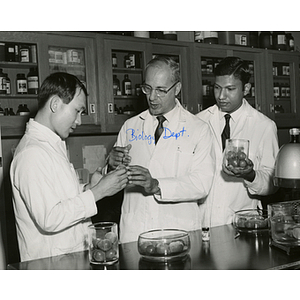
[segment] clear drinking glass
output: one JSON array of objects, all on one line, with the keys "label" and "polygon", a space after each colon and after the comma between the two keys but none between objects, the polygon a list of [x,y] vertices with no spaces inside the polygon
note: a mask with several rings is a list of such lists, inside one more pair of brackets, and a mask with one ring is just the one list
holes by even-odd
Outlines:
[{"label": "clear drinking glass", "polygon": [[89,226],[89,259],[90,263],[94,264],[109,265],[113,264],[119,260],[118,232],[118,227],[116,223],[112,222],[98,222],[100,223],[93,224]]},{"label": "clear drinking glass", "polygon": [[248,158],[249,154],[249,140],[241,139],[227,139],[226,141],[224,154],[223,161],[226,166],[232,165],[235,168],[239,168],[244,169],[247,165],[246,158]]}]

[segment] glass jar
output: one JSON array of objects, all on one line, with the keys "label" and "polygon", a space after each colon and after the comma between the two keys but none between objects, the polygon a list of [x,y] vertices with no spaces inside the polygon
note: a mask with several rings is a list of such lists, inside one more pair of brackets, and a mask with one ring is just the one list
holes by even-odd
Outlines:
[{"label": "glass jar", "polygon": [[5,94],[7,93],[6,82],[6,76],[3,72],[3,69],[0,69],[0,94]]},{"label": "glass jar", "polygon": [[281,50],[285,51],[286,49],[286,39],[285,32],[283,31],[274,31],[272,36],[273,40],[272,38],[273,45],[273,49],[277,50]]},{"label": "glass jar", "polygon": [[124,79],[122,83],[123,83],[123,94],[127,96],[130,96],[132,94],[132,90],[131,81],[128,76],[128,74],[125,74],[124,77]]},{"label": "glass jar", "polygon": [[261,48],[268,49],[272,49],[272,35],[270,31],[261,31],[259,37],[259,47]]},{"label": "glass jar", "polygon": [[20,74],[17,74],[16,85],[17,94],[27,94],[28,92],[27,84],[27,80],[25,76],[26,75],[22,73],[18,73]]},{"label": "glass jar", "polygon": [[6,94],[10,95],[11,93],[11,82],[10,78],[9,78],[7,73],[4,73],[6,77]]},{"label": "glass jar", "polygon": [[20,48],[20,62],[30,62],[30,49],[28,45],[21,45]]},{"label": "glass jar", "polygon": [[117,58],[116,53],[112,53],[112,67],[117,67]]},{"label": "glass jar", "polygon": [[287,33],[286,36],[287,51],[294,51],[294,38],[291,33]]},{"label": "glass jar", "polygon": [[35,68],[30,68],[30,70],[27,76],[28,93],[31,94],[38,94],[39,82],[38,74],[37,69],[37,68],[33,67]]},{"label": "glass jar", "polygon": [[117,79],[117,75],[113,75],[113,94],[114,96],[119,95],[120,87],[120,82],[118,78]]},{"label": "glass jar", "polygon": [[210,31],[204,31],[203,35],[204,39],[204,43],[211,44],[218,44],[218,32]]},{"label": "glass jar", "polygon": [[177,32],[175,31],[163,31],[163,33],[164,39],[169,40],[177,40]]}]

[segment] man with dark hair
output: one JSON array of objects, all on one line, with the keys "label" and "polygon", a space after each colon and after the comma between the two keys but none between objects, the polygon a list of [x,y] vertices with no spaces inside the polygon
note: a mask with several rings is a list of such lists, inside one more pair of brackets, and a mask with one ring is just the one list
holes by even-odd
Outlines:
[{"label": "man with dark hair", "polygon": [[38,99],[38,111],[34,119],[30,119],[27,124],[26,131],[15,152],[10,171],[17,231],[21,260],[22,261],[63,254],[87,249],[88,226],[92,223],[89,218],[97,213],[96,201],[112,195],[123,189],[127,183],[126,169],[122,166],[103,177],[99,169],[94,173],[89,184],[85,185],[80,184],[73,166],[70,162],[67,155],[65,140],[76,127],[81,124],[81,114],[86,108],[87,91],[83,84],[75,76],[65,73],[54,73],[47,77],[40,88]]},{"label": "man with dark hair", "polygon": [[125,189],[121,214],[120,231],[120,242],[136,241],[141,232],[158,228],[179,228],[189,230],[195,230],[201,228],[198,203],[202,198],[206,197],[211,187],[214,171],[214,154],[212,150],[212,134],[208,125],[184,109],[176,98],[181,88],[179,66],[174,60],[168,57],[156,57],[147,64],[145,72],[145,81],[141,88],[147,99],[149,109],[126,121],[120,131],[114,148],[110,154],[108,162],[110,168],[114,169],[121,163],[129,164],[128,169],[129,184]]},{"label": "man with dark hair", "polygon": [[[200,119],[208,123],[213,131],[214,147],[216,155],[216,174],[214,179],[213,186],[205,202],[200,207],[202,222],[209,226],[216,226],[231,223],[234,212],[243,209],[255,208],[261,205],[260,200],[260,196],[271,194],[274,192],[273,179],[275,159],[278,152],[278,144],[277,129],[275,123],[267,117],[252,107],[244,98],[250,90],[251,86],[249,82],[251,75],[248,64],[238,57],[227,57],[220,62],[215,71],[215,77],[214,92],[216,104],[197,114]],[[235,166],[223,164],[224,146],[225,139],[245,139],[250,141],[249,150],[249,158],[244,169]],[[227,134],[222,140],[223,132]]]}]

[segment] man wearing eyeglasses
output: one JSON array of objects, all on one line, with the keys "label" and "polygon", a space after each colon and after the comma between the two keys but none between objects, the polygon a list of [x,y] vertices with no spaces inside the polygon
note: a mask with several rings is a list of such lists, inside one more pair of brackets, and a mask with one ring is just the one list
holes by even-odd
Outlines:
[{"label": "man wearing eyeglasses", "polygon": [[212,134],[208,125],[184,109],[176,97],[181,89],[179,66],[175,61],[167,57],[156,57],[147,64],[145,72],[145,81],[141,88],[147,99],[149,109],[126,121],[119,132],[116,144],[108,157],[108,165],[110,169],[114,169],[120,164],[126,164],[129,171],[129,183],[124,191],[124,197],[121,214],[120,229],[120,242],[137,241],[139,233],[156,228],[178,228],[188,230],[195,230],[201,228],[199,213],[198,202],[207,195],[211,187],[214,171],[214,160],[212,146]]}]

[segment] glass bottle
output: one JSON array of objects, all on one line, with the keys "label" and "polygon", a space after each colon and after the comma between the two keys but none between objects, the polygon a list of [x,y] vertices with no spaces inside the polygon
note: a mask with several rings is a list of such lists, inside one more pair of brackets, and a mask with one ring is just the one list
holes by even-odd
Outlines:
[{"label": "glass bottle", "polygon": [[195,31],[194,34],[194,38],[195,42],[202,43],[203,43],[204,36],[203,35],[204,32],[202,31]]},{"label": "glass bottle", "polygon": [[11,93],[11,82],[10,78],[9,78],[7,73],[4,73],[6,77],[6,94],[10,95]]},{"label": "glass bottle", "polygon": [[130,68],[131,66],[131,62],[129,56],[130,55],[125,55],[124,58],[124,67],[126,68]]},{"label": "glass bottle", "polygon": [[3,69],[0,68],[0,94],[5,94],[7,93],[6,82],[6,75],[3,73]]},{"label": "glass bottle", "polygon": [[117,79],[117,75],[113,75],[113,94],[114,96],[119,95],[120,87],[120,82],[118,78]]},{"label": "glass bottle", "polygon": [[258,31],[250,31],[249,34],[249,43],[250,47],[255,48],[257,48],[259,45],[259,38]]},{"label": "glass bottle", "polygon": [[28,90],[27,85],[27,80],[25,76],[26,75],[22,73],[18,73],[20,74],[17,74],[16,86],[17,94],[27,94]]},{"label": "glass bottle", "polygon": [[30,68],[30,70],[27,76],[28,94],[38,94],[39,82],[38,74],[37,69],[37,68],[33,67],[35,68]]},{"label": "glass bottle", "polygon": [[211,44],[218,44],[218,32],[210,31],[204,31],[203,35],[204,39],[204,43]]},{"label": "glass bottle", "polygon": [[270,31],[261,31],[259,37],[259,47],[261,48],[268,49],[272,49],[272,35]]},{"label": "glass bottle", "polygon": [[278,50],[286,50],[286,39],[285,32],[283,31],[274,31],[272,36],[273,40],[272,39],[273,45],[273,49]]},{"label": "glass bottle", "polygon": [[23,110],[20,114],[21,116],[24,115],[29,115],[30,113],[30,111],[28,107],[27,108],[27,104],[23,104]]},{"label": "glass bottle", "polygon": [[128,74],[125,74],[124,77],[124,79],[122,83],[123,83],[123,94],[127,96],[131,95],[132,93],[131,81],[128,76]]},{"label": "glass bottle", "polygon": [[0,116],[4,116],[4,111],[1,105],[1,102],[0,104]]},{"label": "glass bottle", "polygon": [[290,143],[300,143],[299,137],[300,133],[300,129],[298,128],[292,128],[289,130],[290,138]]},{"label": "glass bottle", "polygon": [[16,114],[16,115],[20,115],[20,114],[24,109],[22,104],[19,104],[18,107]]},{"label": "glass bottle", "polygon": [[164,35],[163,37],[163,32],[161,31],[150,31],[150,38],[157,39],[163,39]]},{"label": "glass bottle", "polygon": [[116,53],[112,53],[112,67],[117,67],[117,58]]},{"label": "glass bottle", "polygon": [[169,40],[177,40],[177,32],[175,31],[163,31],[163,35],[164,39]]},{"label": "glass bottle", "polygon": [[294,38],[291,33],[287,33],[286,36],[287,51],[294,51]]},{"label": "glass bottle", "polygon": [[9,108],[8,115],[12,116],[16,115],[15,114],[13,110],[13,108]]},{"label": "glass bottle", "polygon": [[30,62],[30,49],[28,45],[21,45],[20,48],[20,62]]}]

